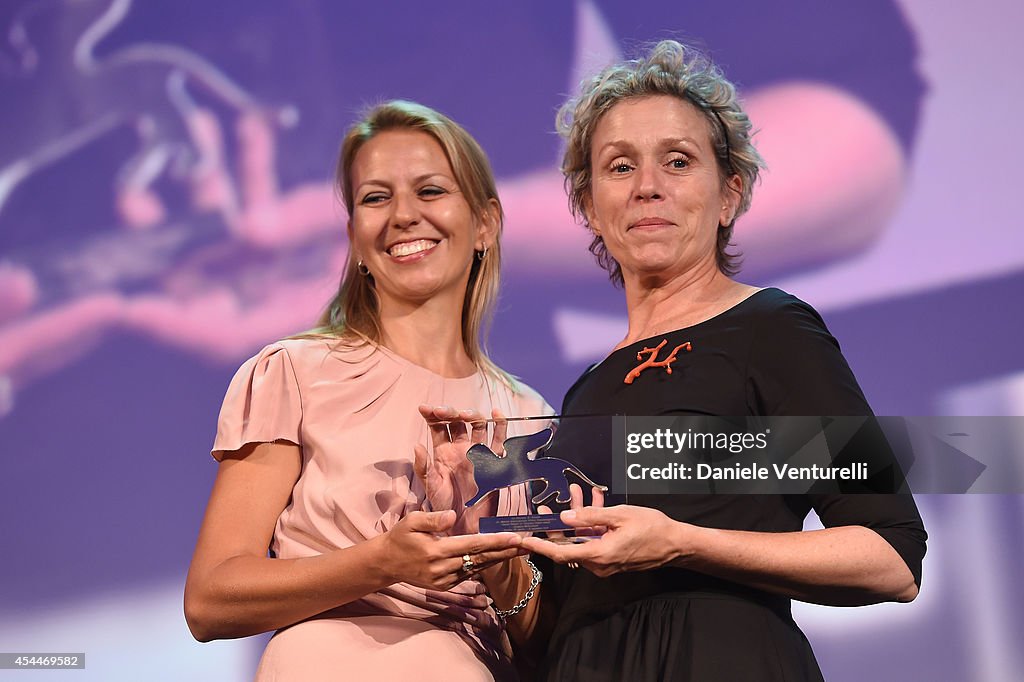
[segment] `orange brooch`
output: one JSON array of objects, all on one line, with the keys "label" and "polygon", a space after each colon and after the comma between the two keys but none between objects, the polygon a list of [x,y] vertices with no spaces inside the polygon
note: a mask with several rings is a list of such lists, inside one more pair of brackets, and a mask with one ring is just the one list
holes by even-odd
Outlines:
[{"label": "orange brooch", "polygon": [[[645,347],[637,353],[637,360],[642,362],[630,371],[624,378],[624,384],[631,384],[646,368],[664,367],[667,374],[672,374],[672,369],[671,364],[677,359],[677,355],[680,350],[684,350],[688,352],[692,351],[692,346],[690,342],[686,342],[675,347],[667,357],[663,360],[656,360],[657,356],[660,351],[667,343],[667,339],[663,339],[656,347],[652,348]],[[643,356],[647,353],[648,357],[645,361]]]}]

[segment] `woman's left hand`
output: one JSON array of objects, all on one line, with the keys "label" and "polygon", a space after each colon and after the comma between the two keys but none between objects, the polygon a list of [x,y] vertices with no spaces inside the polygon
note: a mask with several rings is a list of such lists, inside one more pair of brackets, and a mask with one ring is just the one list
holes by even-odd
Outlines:
[{"label": "woman's left hand", "polygon": [[603,578],[621,572],[647,570],[670,564],[686,555],[687,536],[697,528],[673,520],[656,509],[625,505],[604,508],[589,507],[561,512],[561,520],[574,528],[592,528],[604,526],[607,530],[598,538],[577,544],[557,544],[535,537],[525,538],[522,543],[523,548],[562,564],[576,563]]},{"label": "woman's left hand", "polygon": [[[415,470],[418,477],[423,481],[431,508],[436,511],[454,509],[459,517],[456,525],[457,533],[477,533],[479,517],[494,514],[496,502],[495,496],[486,497],[471,508],[466,508],[465,503],[477,494],[478,487],[475,481],[473,465],[466,454],[471,445],[487,441],[488,419],[474,410],[457,410],[453,408],[420,405],[420,412],[430,428],[432,443],[431,452],[419,445],[415,449]],[[496,454],[502,455],[507,426],[500,411],[495,410],[492,415],[494,427],[489,448]]]}]

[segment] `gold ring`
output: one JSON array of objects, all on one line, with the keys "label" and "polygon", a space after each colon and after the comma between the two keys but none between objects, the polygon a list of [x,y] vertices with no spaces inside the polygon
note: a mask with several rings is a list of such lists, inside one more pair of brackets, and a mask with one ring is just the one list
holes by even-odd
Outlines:
[{"label": "gold ring", "polygon": [[475,564],[469,554],[464,554],[462,557],[463,562],[462,567],[462,571],[467,573],[473,570]]}]

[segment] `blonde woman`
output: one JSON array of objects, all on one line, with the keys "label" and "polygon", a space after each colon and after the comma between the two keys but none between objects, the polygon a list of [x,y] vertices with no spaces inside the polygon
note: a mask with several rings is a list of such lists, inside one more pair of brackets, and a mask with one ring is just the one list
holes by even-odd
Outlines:
[{"label": "blonde woman", "polygon": [[[478,339],[495,300],[499,278],[502,211],[487,157],[467,132],[439,113],[416,103],[394,101],[375,108],[346,134],[338,165],[338,182],[348,215],[349,255],[340,289],[314,333],[272,344],[242,366],[228,387],[212,455],[221,462],[185,588],[185,615],[196,638],[204,641],[276,630],[260,662],[258,680],[400,679],[475,680],[507,679],[512,675],[505,632],[476,576],[479,570],[522,553],[516,535],[455,535],[472,522],[449,510],[431,511],[424,486],[414,473],[414,449],[429,446],[429,429],[416,410],[422,404],[457,405],[485,414],[537,414],[550,410],[539,396],[491,364]],[[496,502],[503,512],[525,512],[524,496],[504,491]]]}]

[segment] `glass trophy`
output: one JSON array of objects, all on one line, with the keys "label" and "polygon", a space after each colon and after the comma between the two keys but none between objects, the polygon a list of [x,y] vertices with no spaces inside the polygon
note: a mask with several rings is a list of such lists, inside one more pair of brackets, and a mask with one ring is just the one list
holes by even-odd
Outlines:
[{"label": "glass trophy", "polygon": [[[610,438],[597,438],[602,444],[597,451],[586,443],[593,441],[595,433],[609,431],[611,419],[602,417],[560,419],[556,416],[510,418],[505,425],[509,434],[503,441],[503,453],[495,453],[487,444],[477,443],[468,449],[467,456],[473,464],[478,493],[466,502],[467,509],[488,495],[505,488],[525,485],[531,510],[543,505],[555,511],[569,508],[571,483],[578,483],[589,498],[592,486],[607,490],[581,460],[604,459],[602,469],[611,464],[610,453],[601,458],[602,451],[607,451]],[[480,519],[479,529],[481,533],[508,532],[540,533],[562,531],[553,539],[566,542],[584,541],[585,536],[576,538],[570,527],[561,522],[558,513],[534,513],[521,515],[487,516]],[[582,434],[588,435],[584,442],[578,437]]]}]

